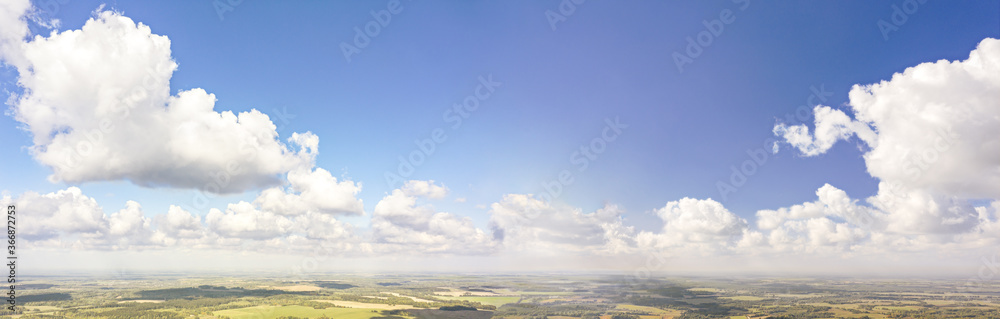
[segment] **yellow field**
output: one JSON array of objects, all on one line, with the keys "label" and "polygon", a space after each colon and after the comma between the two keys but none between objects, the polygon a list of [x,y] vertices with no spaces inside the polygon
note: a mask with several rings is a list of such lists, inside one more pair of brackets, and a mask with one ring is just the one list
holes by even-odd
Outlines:
[{"label": "yellow field", "polygon": [[22,307],[26,310],[31,311],[50,311],[63,309],[61,307],[40,305],[38,306],[26,306]]},{"label": "yellow field", "polygon": [[951,300],[924,300],[924,302],[936,306],[946,306],[958,303],[957,301]]},{"label": "yellow field", "polygon": [[776,297],[787,298],[809,298],[820,297],[829,296],[828,294],[814,293],[811,293],[807,294],[774,294],[772,295]]},{"label": "yellow field", "polygon": [[383,316],[372,309],[354,308],[336,308],[316,309],[309,307],[294,305],[296,306],[261,306],[215,311],[212,315],[219,316],[227,316],[236,319],[271,319],[283,316],[291,316],[311,318],[319,317],[324,315],[332,318],[353,319],[369,319]]},{"label": "yellow field", "polygon": [[446,292],[434,292],[435,295],[449,296],[453,297],[457,297],[465,295],[480,296],[498,296],[501,295],[493,292],[475,291],[470,291],[456,288],[448,287],[439,287],[437,288],[447,289],[450,291]]},{"label": "yellow field", "polygon": [[123,300],[125,301],[120,301],[117,303],[127,303],[131,302],[138,303],[162,303],[166,301],[164,300]]},{"label": "yellow field", "polygon": [[416,302],[422,302],[431,303],[435,301],[415,297],[411,296],[402,295],[398,293],[392,292],[381,292],[384,294],[389,294],[398,297],[403,297],[408,298]]},{"label": "yellow field", "polygon": [[682,310],[668,309],[662,309],[654,307],[644,306],[625,304],[618,304],[615,309],[620,310],[626,310],[641,311],[660,316],[671,317],[675,317],[679,316],[684,313]]},{"label": "yellow field", "polygon": [[337,306],[350,308],[367,309],[389,310],[408,309],[414,309],[414,307],[410,305],[392,305],[384,304],[366,303],[349,301],[329,300],[312,300],[314,301],[331,303]]},{"label": "yellow field", "polygon": [[291,286],[272,287],[274,289],[295,292],[302,292],[317,291],[323,289],[317,286],[311,285],[293,285]]}]

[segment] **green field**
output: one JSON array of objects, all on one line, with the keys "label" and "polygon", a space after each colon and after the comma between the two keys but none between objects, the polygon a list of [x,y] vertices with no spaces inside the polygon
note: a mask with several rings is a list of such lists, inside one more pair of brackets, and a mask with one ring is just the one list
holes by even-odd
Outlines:
[{"label": "green field", "polygon": [[[954,293],[956,283],[948,281],[854,280],[818,279],[806,282],[800,279],[784,281],[779,278],[667,278],[648,282],[639,287],[622,286],[616,277],[600,278],[547,275],[485,275],[463,279],[451,276],[416,275],[412,276],[362,276],[338,275],[304,280],[291,280],[251,277],[230,277],[148,276],[109,285],[95,285],[99,280],[90,277],[36,280],[24,299],[37,301],[24,302],[22,317],[0,310],[0,318],[38,319],[47,318],[265,319],[290,318],[403,319],[450,319],[605,318],[621,315],[643,319],[678,318],[853,318],[1000,318],[1000,297],[993,286]],[[442,290],[463,293],[493,294],[486,296],[440,296]]]},{"label": "green field", "polygon": [[642,306],[627,304],[618,304],[614,309],[625,310],[629,310],[646,312],[652,314],[662,316],[679,316],[684,312],[679,310],[667,309],[663,309],[654,307],[646,306]]},{"label": "green field", "polygon": [[289,306],[261,306],[215,311],[213,314],[217,316],[226,316],[235,319],[271,319],[283,316],[291,316],[312,318],[316,317],[325,316],[332,318],[355,319],[367,319],[384,316],[377,312],[373,312],[374,309],[352,308],[336,308],[316,309],[309,307],[294,305]]}]

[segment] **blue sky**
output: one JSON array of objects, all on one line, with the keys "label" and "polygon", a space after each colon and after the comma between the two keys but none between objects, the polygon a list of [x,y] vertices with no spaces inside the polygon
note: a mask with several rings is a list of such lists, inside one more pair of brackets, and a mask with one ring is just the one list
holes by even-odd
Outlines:
[{"label": "blue sky", "polygon": [[[220,17],[211,1],[111,2],[69,0],[52,15],[61,21],[58,30],[79,29],[102,4],[170,39],[170,55],[179,66],[170,79],[170,94],[199,87],[216,96],[215,111],[243,112],[256,109],[271,116],[282,142],[294,132],[312,132],[321,139],[315,166],[363,185],[359,195],[367,212],[395,188],[385,182],[384,173],[396,170],[400,158],[417,149],[414,140],[430,138],[432,130],[442,128],[448,136],[407,179],[431,180],[450,188],[449,200],[433,202],[436,209],[471,218],[477,228],[489,225],[488,206],[508,194],[541,194],[545,182],[557,179],[560,170],[571,169],[575,179],[557,200],[591,213],[611,202],[620,206],[628,223],[641,231],[657,231],[664,222],[653,211],[681,198],[715,199],[740,218],[752,220],[758,210],[773,209],[816,200],[816,189],[828,183],[858,199],[877,194],[879,179],[868,173],[863,155],[870,147],[853,137],[818,156],[803,156],[785,142],[737,191],[723,198],[716,185],[748,158],[746,150],[769,149],[775,123],[813,125],[812,115],[804,122],[786,122],[785,115],[794,113],[819,88],[832,93],[823,104],[847,112],[851,86],[882,82],[911,66],[943,59],[964,61],[984,38],[999,36],[1000,3],[991,1],[925,2],[885,39],[877,24],[879,20],[891,21],[894,7],[904,1],[773,2],[753,1],[742,11],[742,2],[631,2],[585,1],[553,29],[545,13],[560,10],[558,1],[401,2],[402,9],[361,52],[346,60],[339,46],[353,41],[355,30],[374,19],[368,12],[385,9],[388,1],[344,2],[278,2],[244,1]],[[9,113],[0,120],[0,143],[5,150],[0,188],[15,196],[26,191],[48,193],[76,185],[110,212],[124,208],[126,200],[136,200],[150,219],[190,200],[195,191],[189,188],[138,186],[126,179],[78,183],[48,182],[52,170],[31,157],[32,135]],[[736,18],[680,73],[671,55],[686,50],[687,39],[707,30],[702,21],[718,19],[721,11],[729,9]],[[607,119],[617,118],[629,126],[582,172],[570,161],[571,153],[600,135]],[[481,76],[503,83],[456,130],[441,115],[474,92]],[[254,200],[261,188],[215,198],[210,206],[222,209],[229,203]],[[0,73],[4,94],[19,93],[16,69],[7,65]],[[367,214],[342,218],[363,228],[370,222]],[[47,29],[32,24],[33,34],[49,34]],[[280,111],[293,115],[286,123],[276,116]],[[204,217],[207,210],[191,212]]]}]

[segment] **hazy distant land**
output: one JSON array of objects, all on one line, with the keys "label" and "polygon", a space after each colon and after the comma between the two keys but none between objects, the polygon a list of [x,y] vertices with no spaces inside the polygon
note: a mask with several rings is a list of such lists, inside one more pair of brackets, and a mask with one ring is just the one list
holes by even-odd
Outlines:
[{"label": "hazy distant land", "polygon": [[414,275],[334,275],[291,279],[285,278],[149,276],[74,278],[33,278],[18,287],[18,312],[4,314],[12,318],[401,318],[849,318],[1000,318],[1000,285],[991,282],[971,285],[964,281],[887,279],[873,280],[774,278],[725,278],[687,277],[644,280],[605,275]]}]

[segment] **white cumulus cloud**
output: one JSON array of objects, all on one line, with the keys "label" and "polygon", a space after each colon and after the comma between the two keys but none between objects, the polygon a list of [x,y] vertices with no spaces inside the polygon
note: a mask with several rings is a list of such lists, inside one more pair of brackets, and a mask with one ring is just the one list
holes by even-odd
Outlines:
[{"label": "white cumulus cloud", "polygon": [[698,250],[704,253],[731,249],[748,229],[747,221],[732,213],[720,203],[710,199],[684,198],[680,200],[668,202],[665,206],[655,211],[664,223],[662,229],[658,232],[641,232],[637,237],[640,246],[647,248],[668,249],[672,247],[681,250]]},{"label": "white cumulus cloud", "polygon": [[171,96],[169,82],[178,65],[171,57],[170,40],[165,36],[155,35],[149,27],[114,12],[100,10],[78,30],[58,32],[26,40],[25,1],[4,2],[0,17],[0,59],[19,70],[18,84],[24,91],[11,100],[13,115],[32,136],[34,145],[29,149],[35,159],[53,170],[50,180],[72,183],[113,180],[127,180],[139,185],[197,188],[216,193],[230,193],[279,183],[280,175],[301,167],[310,167],[317,150],[318,138],[307,133],[310,138],[293,138],[286,144],[279,140],[275,125],[267,115],[255,110],[238,113],[214,110],[216,97],[201,89],[190,89]]},{"label": "white cumulus cloud", "polygon": [[940,61],[923,63],[893,75],[890,80],[868,85],[855,85],[849,93],[851,111],[856,120],[852,120],[841,111],[818,105],[814,110],[816,117],[815,132],[811,135],[805,125],[791,126],[777,124],[773,131],[808,157],[824,153],[837,141],[857,135],[870,149],[863,155],[869,172],[873,177],[914,190],[927,190],[938,194],[963,198],[1000,198],[1000,89],[1000,40],[987,38],[963,61]]},{"label": "white cumulus cloud", "polygon": [[418,198],[442,198],[446,193],[446,188],[431,181],[407,181],[401,189],[394,190],[377,203],[372,214],[371,223],[374,249],[385,252],[394,251],[406,251],[410,253],[448,253],[483,254],[491,252],[493,248],[493,241],[487,233],[475,227],[471,219],[446,212],[438,212],[430,205],[419,205]]},{"label": "white cumulus cloud", "polygon": [[289,186],[287,190],[282,187],[274,187],[263,190],[253,202],[263,210],[268,211],[281,215],[299,215],[309,212],[315,212],[329,214],[363,214],[363,201],[355,197],[361,192],[361,185],[352,181],[339,181],[326,170],[321,168],[315,168],[311,171],[303,169],[290,171],[287,175]]},{"label": "white cumulus cloud", "polygon": [[18,235],[30,240],[40,240],[58,237],[65,234],[95,236],[100,236],[108,231],[107,218],[102,208],[94,199],[83,194],[79,188],[75,187],[70,188],[47,194],[41,194],[29,191],[15,198],[9,196],[3,197],[3,206],[15,205],[21,225],[18,231]]},{"label": "white cumulus cloud", "polygon": [[490,206],[490,224],[495,238],[501,242],[504,248],[512,251],[578,253],[583,251],[600,254],[624,252],[634,247],[634,228],[623,225],[622,210],[614,205],[609,205],[590,213],[583,213],[579,208],[549,203],[528,194],[506,194],[502,200]]},{"label": "white cumulus cloud", "polygon": [[[849,93],[849,103],[854,121],[841,111],[818,105],[814,110],[816,117],[815,132],[811,135],[805,125],[792,126],[776,125],[773,132],[808,157],[824,153],[837,141],[856,135],[868,147],[863,155],[869,174],[880,180],[878,194],[867,199],[871,208],[883,215],[884,231],[893,234],[921,234],[940,239],[940,235],[960,234],[975,230],[980,222],[972,200],[1000,200],[1000,40],[987,38],[963,61],[941,61],[923,63],[894,74],[891,79],[868,85],[855,85]],[[781,216],[795,211],[759,213],[761,227],[775,227]],[[808,202],[798,210],[810,210]]]}]

